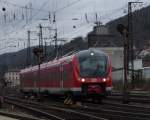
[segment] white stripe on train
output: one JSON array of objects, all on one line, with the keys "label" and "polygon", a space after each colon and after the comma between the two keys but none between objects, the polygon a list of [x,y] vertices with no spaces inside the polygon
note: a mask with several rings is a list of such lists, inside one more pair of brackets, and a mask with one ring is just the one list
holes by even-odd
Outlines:
[{"label": "white stripe on train", "polygon": [[[28,87],[21,89],[26,92],[31,91],[36,91],[34,92],[38,91],[38,93],[40,89],[40,92],[47,91],[51,93],[57,93],[65,91],[70,91],[77,92],[81,92],[81,87],[67,88],[44,88],[46,87],[37,88],[39,87],[35,88]],[[106,87],[106,91],[111,91],[112,89],[112,87]]]}]

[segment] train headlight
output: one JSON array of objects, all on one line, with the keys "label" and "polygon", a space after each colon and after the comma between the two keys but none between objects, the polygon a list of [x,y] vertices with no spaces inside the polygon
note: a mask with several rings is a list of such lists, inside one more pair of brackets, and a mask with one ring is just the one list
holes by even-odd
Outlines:
[{"label": "train headlight", "polygon": [[89,54],[92,56],[95,54],[92,52]]},{"label": "train headlight", "polygon": [[103,78],[102,81],[105,82],[106,82],[106,78]]},{"label": "train headlight", "polygon": [[80,80],[83,82],[85,82],[85,79],[83,78]]}]

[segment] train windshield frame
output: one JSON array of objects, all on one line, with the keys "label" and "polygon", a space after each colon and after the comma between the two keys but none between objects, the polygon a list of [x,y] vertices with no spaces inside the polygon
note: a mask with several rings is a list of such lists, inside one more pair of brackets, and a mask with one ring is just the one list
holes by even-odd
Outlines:
[{"label": "train windshield frame", "polygon": [[103,54],[95,53],[93,55],[90,53],[84,53],[86,54],[78,55],[79,71],[80,77],[88,77],[92,78],[97,77],[105,77],[107,74],[108,61],[107,56]]}]

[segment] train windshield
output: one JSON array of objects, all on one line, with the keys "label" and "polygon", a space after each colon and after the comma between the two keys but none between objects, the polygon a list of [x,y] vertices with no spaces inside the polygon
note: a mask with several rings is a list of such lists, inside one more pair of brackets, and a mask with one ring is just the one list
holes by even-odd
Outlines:
[{"label": "train windshield", "polygon": [[102,77],[106,75],[107,73],[107,57],[105,55],[101,55],[97,54],[98,55],[89,55],[79,56],[79,62],[80,76],[83,77]]}]

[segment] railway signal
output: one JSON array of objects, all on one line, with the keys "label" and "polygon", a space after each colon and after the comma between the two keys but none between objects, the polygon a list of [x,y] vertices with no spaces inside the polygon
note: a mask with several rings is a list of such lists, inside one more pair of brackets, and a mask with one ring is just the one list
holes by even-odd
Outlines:
[{"label": "railway signal", "polygon": [[128,89],[128,78],[127,77],[129,72],[128,71],[128,58],[127,60],[128,56],[127,58],[128,54],[128,40],[127,42],[128,34],[128,28],[122,24],[118,24],[117,26],[117,30],[121,35],[123,37],[124,49],[124,74],[123,89],[123,103],[128,103],[129,101],[129,92],[127,91]]},{"label": "railway signal", "polygon": [[[41,72],[40,74],[41,69],[40,71],[40,66],[44,59],[43,48],[44,47],[37,47],[33,49],[33,53],[37,56],[38,60],[38,80],[40,83],[41,76]],[[35,79],[34,84],[35,89],[37,86],[38,88],[38,91],[39,91],[38,94],[37,93],[39,100],[40,98],[40,86],[38,87],[37,85],[37,79],[36,81]]]},{"label": "railway signal", "polygon": [[128,40],[128,50],[130,54],[128,54],[128,69],[130,69],[129,66],[129,60],[131,64],[130,68],[131,66],[131,75],[132,79],[131,83],[131,87],[134,88],[135,75],[134,72],[135,72],[134,69],[134,55],[135,57],[134,52],[134,41],[133,36],[134,38],[133,34],[134,36],[133,31],[133,26],[134,28],[133,23],[133,14],[132,5],[140,4],[140,5],[144,2],[136,1],[134,2],[128,2],[128,31],[129,35]]},{"label": "railway signal", "polygon": [[[128,28],[122,24],[118,24],[117,26],[117,30],[123,37],[126,31],[126,33],[128,32]],[[126,35],[127,38],[127,34]]]},{"label": "railway signal", "polygon": [[44,59],[43,48],[37,47],[39,48],[35,48],[34,47],[33,52],[36,56],[38,59],[38,64],[41,64]]}]

